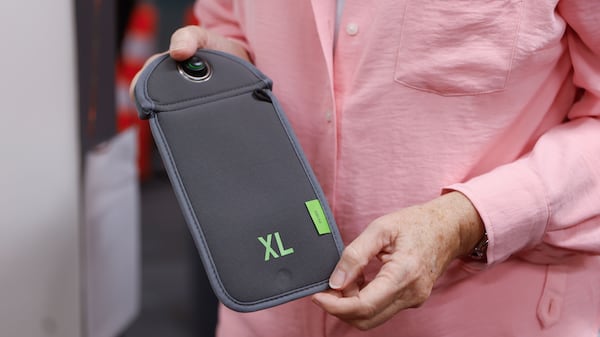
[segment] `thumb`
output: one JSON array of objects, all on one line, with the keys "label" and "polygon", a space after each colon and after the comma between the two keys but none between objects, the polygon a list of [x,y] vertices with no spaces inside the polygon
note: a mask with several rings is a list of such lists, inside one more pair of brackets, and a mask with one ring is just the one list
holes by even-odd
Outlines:
[{"label": "thumb", "polygon": [[208,31],[198,26],[187,26],[177,30],[171,37],[169,49],[169,53],[172,58],[178,61],[183,61],[193,56],[197,49],[206,47],[208,43]]},{"label": "thumb", "polygon": [[329,281],[329,285],[332,289],[341,290],[346,288],[349,284],[353,284],[362,274],[363,270],[372,258],[376,256],[382,249],[382,244],[383,231],[381,227],[373,224],[367,227],[354,241],[345,248],[340,259],[330,277]]},{"label": "thumb", "polygon": [[239,43],[199,26],[187,26],[177,30],[171,37],[169,52],[170,56],[177,61],[183,61],[193,56],[198,49],[205,48],[217,50],[235,55],[243,59],[250,61],[250,56],[244,47]]}]

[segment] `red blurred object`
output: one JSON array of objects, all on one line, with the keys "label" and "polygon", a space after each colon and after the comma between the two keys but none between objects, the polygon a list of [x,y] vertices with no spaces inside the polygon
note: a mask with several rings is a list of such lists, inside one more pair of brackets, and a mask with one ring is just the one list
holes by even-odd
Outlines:
[{"label": "red blurred object", "polygon": [[136,108],[129,95],[129,86],[135,75],[143,66],[145,62],[149,57],[157,52],[156,43],[158,16],[158,11],[152,4],[140,3],[133,10],[124,36],[121,55],[117,62],[116,87],[117,109],[117,130],[121,131],[135,126],[138,130],[138,164],[139,176],[142,181],[149,178],[152,172],[151,165],[152,141],[148,122],[138,119]]},{"label": "red blurred object", "polygon": [[195,6],[191,5],[186,8],[186,9],[184,13],[184,25],[199,25],[200,23],[194,13],[194,7]]},{"label": "red blurred object", "polygon": [[[157,34],[159,14],[157,8],[149,3],[140,3],[135,6],[131,14],[124,37],[120,57],[117,62],[116,86],[117,108],[117,130],[121,131],[136,126],[138,130],[138,167],[140,180],[144,180],[150,177],[152,173],[151,161],[152,153],[152,139],[148,121],[138,119],[136,107],[129,95],[130,83],[149,57],[158,52],[157,47]],[[184,12],[182,17],[184,25],[198,25],[199,21],[194,17],[193,6],[189,6]]]}]

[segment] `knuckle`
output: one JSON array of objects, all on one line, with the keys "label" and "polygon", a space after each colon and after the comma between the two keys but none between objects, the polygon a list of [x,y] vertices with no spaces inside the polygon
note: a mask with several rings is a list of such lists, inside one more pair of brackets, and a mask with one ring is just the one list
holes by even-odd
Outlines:
[{"label": "knuckle", "polygon": [[431,289],[427,287],[423,286],[422,286],[415,288],[413,291],[413,298],[414,304],[410,307],[415,308],[417,308],[422,306],[426,301],[429,297],[431,293]]},{"label": "knuckle", "polygon": [[430,297],[432,290],[432,286],[427,285],[427,286],[422,288],[417,294],[418,298],[424,302],[425,301]]},{"label": "knuckle", "polygon": [[410,257],[412,258],[407,258],[404,262],[406,272],[414,279],[418,279],[422,268],[422,264],[420,260],[415,257]]},{"label": "knuckle", "polygon": [[408,308],[416,309],[421,307],[424,303],[422,302],[417,302],[419,303],[415,303]]},{"label": "knuckle", "polygon": [[370,321],[354,321],[352,325],[358,329],[362,331],[366,331],[372,328]]},{"label": "knuckle", "polygon": [[358,309],[356,313],[356,317],[361,320],[365,320],[369,319],[373,317],[377,314],[377,310],[375,306],[372,304],[366,303]]},{"label": "knuckle", "polygon": [[350,245],[348,246],[347,246],[343,253],[343,259],[352,264],[357,264],[362,266],[362,258],[359,252],[354,245]]},{"label": "knuckle", "polygon": [[377,307],[372,303],[362,302],[358,305],[357,305],[348,312],[346,312],[346,318],[350,319],[356,322],[361,321],[366,321],[371,319],[376,316],[378,312]]},{"label": "knuckle", "polygon": [[409,308],[414,309],[415,309],[419,308],[423,306],[424,302],[415,302],[414,304],[409,307]]}]

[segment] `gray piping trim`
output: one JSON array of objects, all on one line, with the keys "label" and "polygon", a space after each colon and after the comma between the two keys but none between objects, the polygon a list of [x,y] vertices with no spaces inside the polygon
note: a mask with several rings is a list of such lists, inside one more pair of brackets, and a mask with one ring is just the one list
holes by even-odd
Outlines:
[{"label": "gray piping trim", "polygon": [[333,238],[339,253],[343,252],[344,246],[340,234],[334,219],[333,215],[323,191],[314,173],[301,149],[301,146],[286,116],[283,112],[283,110],[277,99],[271,90],[264,90],[271,99],[280,121],[288,137],[305,172],[325,212],[326,217],[331,226]]}]

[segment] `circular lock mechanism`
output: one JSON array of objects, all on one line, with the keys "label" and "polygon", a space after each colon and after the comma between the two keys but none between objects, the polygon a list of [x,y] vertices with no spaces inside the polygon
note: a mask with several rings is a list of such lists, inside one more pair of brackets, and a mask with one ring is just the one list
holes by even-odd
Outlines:
[{"label": "circular lock mechanism", "polygon": [[177,68],[180,74],[186,78],[193,81],[198,82],[205,81],[209,79],[212,73],[212,69],[209,63],[198,55],[195,55],[190,58],[182,62],[177,63]]}]

